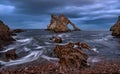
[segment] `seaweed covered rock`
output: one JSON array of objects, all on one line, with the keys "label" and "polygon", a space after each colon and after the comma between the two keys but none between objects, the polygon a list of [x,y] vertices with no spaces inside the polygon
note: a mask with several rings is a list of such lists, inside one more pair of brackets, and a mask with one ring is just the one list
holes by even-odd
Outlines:
[{"label": "seaweed covered rock", "polygon": [[118,20],[110,29],[111,32],[112,30],[112,35],[118,37],[120,37],[120,17],[119,15]]},{"label": "seaweed covered rock", "polygon": [[60,14],[57,18],[57,16],[53,14],[51,15],[51,19],[50,23],[47,28],[49,30],[51,30],[55,32],[66,32],[71,30],[68,28],[68,24],[71,24],[73,27],[75,31],[79,31],[80,29],[77,27],[75,27],[77,26],[66,17],[62,14]]},{"label": "seaweed covered rock", "polygon": [[65,45],[56,45],[56,47],[54,49],[54,53],[60,60],[59,61],[59,65],[60,71],[64,71],[65,72],[69,70],[72,70],[81,68],[89,66],[88,62],[87,64],[88,55],[87,54],[83,52],[82,48],[90,49],[88,48],[91,48],[87,45],[83,46],[85,47],[81,46],[81,43],[79,42],[76,43],[69,43]]},{"label": "seaweed covered rock", "polygon": [[14,41],[15,41],[11,36],[9,27],[6,25],[0,20],[0,49],[1,49],[5,46],[10,44]]}]

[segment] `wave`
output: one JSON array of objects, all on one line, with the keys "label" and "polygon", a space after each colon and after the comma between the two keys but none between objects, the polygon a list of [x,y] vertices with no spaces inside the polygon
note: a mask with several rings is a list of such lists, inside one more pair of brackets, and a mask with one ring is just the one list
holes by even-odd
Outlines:
[{"label": "wave", "polygon": [[41,57],[49,61],[54,62],[59,60],[60,59],[53,57],[55,58],[44,55],[42,55]]},{"label": "wave", "polygon": [[15,41],[23,43],[26,42],[30,42],[34,39],[32,38],[28,38],[24,39],[17,40]]},{"label": "wave", "polygon": [[111,35],[110,35],[103,37],[99,39],[88,40],[91,42],[96,42],[107,41],[113,38]]},{"label": "wave", "polygon": [[17,60],[11,60],[8,62],[0,61],[1,65],[7,66],[20,64],[30,62],[35,60],[39,58],[40,56],[41,54],[42,56],[43,51],[32,51],[30,54]]}]

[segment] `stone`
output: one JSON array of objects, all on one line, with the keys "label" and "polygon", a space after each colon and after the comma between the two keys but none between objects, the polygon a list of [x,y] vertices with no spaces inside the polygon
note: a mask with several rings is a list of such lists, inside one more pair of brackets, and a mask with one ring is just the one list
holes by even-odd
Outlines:
[{"label": "stone", "polygon": [[[88,67],[89,66],[87,62],[88,56],[85,52],[84,53],[81,47],[80,42],[76,42],[78,43],[69,43],[65,45],[56,45],[56,47],[54,49],[54,53],[59,59],[59,67],[60,71],[64,71],[65,72],[69,70],[77,69],[85,67]],[[87,46],[89,45],[85,45],[85,49],[86,47]],[[78,47],[73,47],[76,46]]]},{"label": "stone", "polygon": [[15,51],[17,49],[10,49],[12,50],[7,50],[9,51],[5,52],[0,53],[0,57],[2,61],[9,62],[9,60],[16,60],[18,57]]},{"label": "stone", "polygon": [[77,27],[75,27],[77,26],[66,17],[62,14],[60,14],[57,18],[57,16],[53,14],[51,15],[51,19],[50,23],[47,28],[49,30],[51,30],[55,32],[67,32],[71,30],[68,28],[68,24],[71,24],[73,27],[75,31],[79,31],[80,29]]},{"label": "stone", "polygon": [[17,59],[18,56],[17,55],[15,52],[16,49],[14,49],[7,51],[5,54],[6,58],[8,59],[12,59],[13,60]]},{"label": "stone", "polygon": [[62,38],[60,37],[53,36],[49,39],[56,43],[62,43]]},{"label": "stone", "polygon": [[12,41],[16,41],[11,37],[10,31],[10,28],[6,25],[0,20],[0,50],[4,48],[3,47],[12,43],[14,42]]},{"label": "stone", "polygon": [[110,29],[111,32],[112,30],[112,36],[119,37],[120,37],[120,17],[119,15],[118,20]]}]

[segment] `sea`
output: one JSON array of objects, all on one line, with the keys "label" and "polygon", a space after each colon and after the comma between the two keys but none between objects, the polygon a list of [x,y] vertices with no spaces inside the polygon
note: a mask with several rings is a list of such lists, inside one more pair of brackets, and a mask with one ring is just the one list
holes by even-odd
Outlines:
[{"label": "sea", "polygon": [[[4,50],[0,52],[1,53],[7,52],[9,50],[16,49],[16,51],[15,51],[19,58],[15,60],[10,60],[9,62],[5,62],[1,60],[0,59],[0,63],[1,67],[5,66],[9,66],[18,65],[30,62],[35,62],[37,60],[41,61],[44,60],[52,62],[55,62],[59,60],[54,54],[53,49],[54,49],[56,45],[64,45],[70,42],[76,42],[87,43],[95,52],[87,50],[88,49],[83,49],[84,52],[89,55],[88,61],[91,62],[95,63],[105,59],[109,60],[114,59],[119,59],[120,61],[120,38],[117,38],[112,36],[110,31],[74,31],[63,33],[56,33],[49,31],[41,29],[28,29],[24,32],[20,33],[13,37],[16,41],[12,44],[8,46],[4,47]],[[61,43],[55,43],[49,39],[53,36],[57,36],[62,38],[63,42]]]}]

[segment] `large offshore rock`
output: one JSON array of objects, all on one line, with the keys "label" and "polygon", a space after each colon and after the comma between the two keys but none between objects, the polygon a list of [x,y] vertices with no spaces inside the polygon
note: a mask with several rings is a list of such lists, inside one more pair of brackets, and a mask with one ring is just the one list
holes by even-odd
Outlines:
[{"label": "large offshore rock", "polygon": [[5,46],[12,43],[14,41],[15,41],[11,36],[9,27],[6,25],[0,20],[0,49],[1,49]]},{"label": "large offshore rock", "polygon": [[59,59],[59,65],[60,71],[64,71],[77,69],[89,66],[87,62],[88,56],[87,54],[83,52],[82,48],[90,49],[89,48],[89,46],[85,44],[85,43],[81,45],[81,43],[77,42],[79,43],[69,43],[65,45],[56,45],[56,47],[54,49],[54,53]]},{"label": "large offshore rock", "polygon": [[118,37],[120,37],[120,17],[119,15],[118,20],[110,29],[111,32],[112,30],[112,35]]},{"label": "large offshore rock", "polygon": [[62,14],[60,14],[57,18],[57,16],[53,14],[51,15],[51,19],[50,23],[47,28],[49,30],[51,30],[55,32],[66,32],[71,30],[68,28],[68,24],[71,24],[73,26],[74,30],[78,31],[81,30],[77,27],[76,27],[74,23],[73,23],[66,17]]}]

